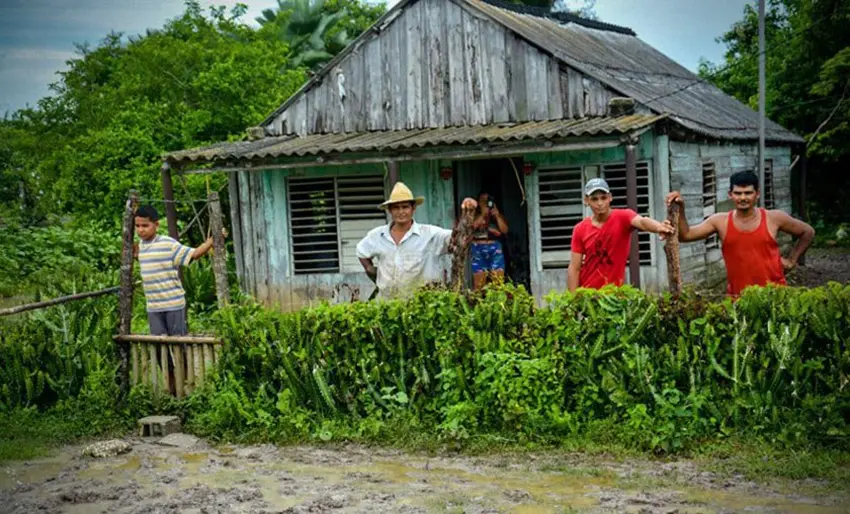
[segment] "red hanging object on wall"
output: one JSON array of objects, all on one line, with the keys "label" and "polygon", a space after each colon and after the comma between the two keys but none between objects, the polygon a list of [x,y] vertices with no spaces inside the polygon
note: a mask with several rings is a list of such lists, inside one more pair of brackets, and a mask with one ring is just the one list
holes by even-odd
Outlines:
[{"label": "red hanging object on wall", "polygon": [[452,178],[453,172],[452,167],[448,166],[444,166],[440,168],[440,178],[444,180],[448,180]]},{"label": "red hanging object on wall", "polygon": [[523,167],[523,171],[526,176],[527,176],[531,175],[534,169],[534,163],[530,162],[524,162]]}]

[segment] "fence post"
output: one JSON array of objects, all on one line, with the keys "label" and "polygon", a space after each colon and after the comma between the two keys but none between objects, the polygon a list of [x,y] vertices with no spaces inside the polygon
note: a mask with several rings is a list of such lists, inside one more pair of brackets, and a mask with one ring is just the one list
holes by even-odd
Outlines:
[{"label": "fence post", "polygon": [[213,267],[215,278],[217,299],[219,308],[226,306],[230,302],[229,293],[229,287],[227,275],[226,252],[223,230],[222,212],[218,193],[214,191],[209,194],[208,203],[209,201],[210,227],[212,232],[213,244]]},{"label": "fence post", "polygon": [[[134,253],[134,227],[135,213],[138,203],[138,195],[135,190],[131,190],[125,205],[122,236],[123,240],[122,251],[122,261],[120,271],[119,311],[119,325],[118,329],[119,335],[126,335],[130,333],[132,317],[134,284],[133,279]],[[129,388],[129,355],[127,343],[119,343],[118,348],[120,360],[120,385],[122,392],[127,392]]]}]

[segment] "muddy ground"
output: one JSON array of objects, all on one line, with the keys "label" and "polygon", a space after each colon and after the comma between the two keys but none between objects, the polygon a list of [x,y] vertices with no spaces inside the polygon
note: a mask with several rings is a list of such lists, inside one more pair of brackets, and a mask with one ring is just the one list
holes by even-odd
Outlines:
[{"label": "muddy ground", "polygon": [[100,459],[81,456],[81,446],[67,447],[48,458],[0,466],[0,512],[5,514],[56,513],[212,514],[217,513],[429,513],[433,512],[496,513],[504,512],[525,513],[569,512],[698,513],[741,512],[835,513],[849,511],[850,483],[826,489],[823,483],[804,481],[769,485],[750,482],[739,476],[720,476],[686,460],[669,463],[561,454],[467,457],[412,454],[354,446],[336,447],[210,446],[202,441],[190,449],[164,447],[151,440],[128,438],[133,447],[128,454]]},{"label": "muddy ground", "polygon": [[806,253],[804,266],[800,266],[790,272],[787,277],[789,284],[796,286],[815,287],[824,285],[831,281],[835,281],[845,284],[850,284],[850,248],[813,248]]}]

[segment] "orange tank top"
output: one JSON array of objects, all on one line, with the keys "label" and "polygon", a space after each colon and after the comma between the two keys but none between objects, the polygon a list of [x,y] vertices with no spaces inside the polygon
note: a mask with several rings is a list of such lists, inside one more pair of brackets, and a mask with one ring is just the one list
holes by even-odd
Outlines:
[{"label": "orange tank top", "polygon": [[757,229],[751,232],[744,232],[737,229],[734,223],[733,216],[735,211],[730,212],[727,221],[726,236],[722,243],[722,252],[727,272],[727,293],[737,297],[743,289],[752,285],[764,286],[770,283],[785,285],[786,283],[778,244],[774,237],[769,233],[767,221],[767,212],[760,208],[761,220]]}]

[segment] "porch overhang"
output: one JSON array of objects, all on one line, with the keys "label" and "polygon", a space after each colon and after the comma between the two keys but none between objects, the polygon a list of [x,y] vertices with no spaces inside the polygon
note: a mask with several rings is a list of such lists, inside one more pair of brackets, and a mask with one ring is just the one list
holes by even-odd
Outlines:
[{"label": "porch overhang", "polygon": [[182,173],[204,173],[234,171],[244,169],[278,169],[374,162],[441,159],[456,159],[507,156],[525,153],[595,149],[614,147],[638,136],[668,115],[635,114],[626,116],[528,122],[516,124],[473,126],[295,136],[266,137],[255,141],[231,142],[170,153],[163,156],[164,164],[177,169]]}]

